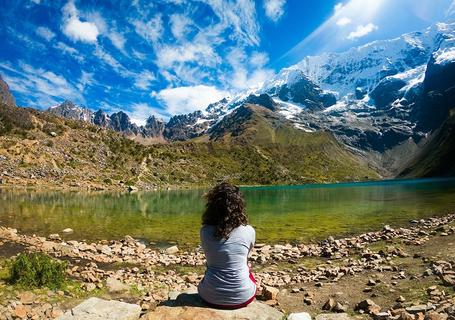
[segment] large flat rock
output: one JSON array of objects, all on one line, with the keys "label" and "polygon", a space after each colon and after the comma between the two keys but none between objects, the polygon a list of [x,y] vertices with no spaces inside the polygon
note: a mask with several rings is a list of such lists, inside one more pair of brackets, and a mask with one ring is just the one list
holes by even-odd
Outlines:
[{"label": "large flat rock", "polygon": [[109,301],[93,297],[86,300],[74,308],[68,311],[57,319],[60,320],[135,320],[139,319],[141,308],[140,306],[134,304],[130,304],[118,301],[112,300]]},{"label": "large flat rock", "polygon": [[235,310],[220,310],[207,307],[196,293],[182,293],[174,300],[170,300],[163,305],[158,307],[153,311],[146,314],[140,319],[149,320],[191,320],[195,319],[202,320],[280,320],[284,319],[284,314],[268,305],[255,300],[250,304],[247,307]]}]

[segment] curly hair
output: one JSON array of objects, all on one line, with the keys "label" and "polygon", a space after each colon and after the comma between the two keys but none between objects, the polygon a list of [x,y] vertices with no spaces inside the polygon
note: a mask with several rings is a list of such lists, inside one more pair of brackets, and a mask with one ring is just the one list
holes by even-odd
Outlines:
[{"label": "curly hair", "polygon": [[238,187],[230,184],[226,182],[222,182],[212,188],[205,196],[207,202],[205,211],[202,217],[202,225],[214,225],[215,227],[214,237],[218,239],[228,239],[232,230],[241,225],[247,225],[248,221],[245,210],[245,203],[243,196]]}]

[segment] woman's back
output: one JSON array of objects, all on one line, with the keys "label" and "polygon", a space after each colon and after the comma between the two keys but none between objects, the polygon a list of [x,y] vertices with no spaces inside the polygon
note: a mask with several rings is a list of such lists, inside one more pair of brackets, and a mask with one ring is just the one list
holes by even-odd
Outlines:
[{"label": "woman's back", "polygon": [[229,306],[242,304],[255,296],[256,286],[251,277],[247,261],[248,254],[255,241],[255,231],[250,225],[241,225],[232,230],[227,239],[218,239],[214,237],[215,227],[211,225],[203,225],[200,232],[202,247],[205,253],[207,261],[207,269],[204,278],[198,288],[200,296],[206,301],[212,304],[223,306]]}]

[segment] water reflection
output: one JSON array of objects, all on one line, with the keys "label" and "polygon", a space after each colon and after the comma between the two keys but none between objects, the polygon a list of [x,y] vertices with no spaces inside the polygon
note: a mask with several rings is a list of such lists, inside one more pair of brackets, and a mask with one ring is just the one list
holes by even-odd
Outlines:
[{"label": "water reflection", "polygon": [[[386,223],[399,225],[405,223],[410,219],[419,218],[455,210],[455,180],[396,181],[390,182],[331,185],[243,188],[247,203],[247,209],[252,224],[256,227],[259,241],[283,241],[316,239],[328,236],[360,232],[377,228]],[[67,238],[84,239],[105,239],[120,238],[127,234],[140,238],[160,242],[197,243],[200,218],[204,205],[202,196],[205,190],[166,191],[143,193],[105,193],[20,191],[8,189],[0,189],[0,224],[18,228],[21,232],[45,235],[70,227],[76,231]]]}]

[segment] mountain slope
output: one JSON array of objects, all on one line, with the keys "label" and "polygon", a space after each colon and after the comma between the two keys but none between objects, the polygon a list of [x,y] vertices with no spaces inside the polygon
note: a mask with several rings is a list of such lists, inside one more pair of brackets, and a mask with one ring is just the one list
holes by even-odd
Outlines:
[{"label": "mountain slope", "polygon": [[2,103],[8,105],[15,105],[15,100],[11,93],[10,92],[8,84],[2,79],[1,74],[0,77],[0,103]]},{"label": "mountain slope", "polygon": [[416,156],[399,175],[401,177],[430,177],[451,176],[455,176],[455,109],[453,109],[450,117],[440,128],[433,133],[433,135]]},{"label": "mountain slope", "polygon": [[[2,166],[0,182],[8,185],[89,188],[123,188],[131,183],[143,189],[174,187],[191,187],[211,184],[226,177],[239,184],[289,184],[309,182],[328,182],[379,178],[377,174],[363,165],[357,170],[352,171],[350,163],[359,164],[340,148],[342,159],[336,148],[340,146],[321,133],[303,137],[301,132],[290,127],[278,130],[276,136],[280,138],[273,143],[257,141],[243,144],[213,139],[206,137],[206,141],[191,141],[168,144],[142,145],[111,130],[104,130],[87,122],[65,119],[45,112],[4,105],[0,105],[0,125],[10,128],[0,132],[0,159]],[[3,115],[21,113],[21,121],[15,121]],[[293,135],[308,142],[292,145]],[[264,120],[268,130],[273,131],[268,120]],[[331,155],[334,159],[325,159]]]}]

